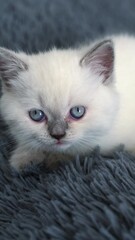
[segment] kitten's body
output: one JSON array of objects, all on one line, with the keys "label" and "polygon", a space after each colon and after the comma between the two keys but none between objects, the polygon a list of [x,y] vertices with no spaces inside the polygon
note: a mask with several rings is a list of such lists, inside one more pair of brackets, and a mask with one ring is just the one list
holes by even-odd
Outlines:
[{"label": "kitten's body", "polygon": [[[111,37],[114,47],[111,42],[104,42],[98,45],[94,42],[88,46],[77,49],[61,50],[54,49],[49,52],[36,55],[28,56],[23,53],[15,54],[2,49],[0,52],[0,69],[3,86],[3,95],[1,101],[1,112],[4,119],[10,126],[11,132],[17,140],[18,146],[14,152],[10,160],[11,164],[17,168],[27,164],[30,161],[42,161],[44,157],[44,151],[69,154],[75,155],[87,153],[97,146],[100,146],[102,154],[110,154],[114,148],[123,143],[126,149],[135,154],[135,139],[134,135],[135,127],[135,58],[134,54],[135,44],[135,38],[124,36],[117,37]],[[28,112],[32,108],[40,109],[45,112],[47,117],[45,121],[38,123],[30,119]],[[78,120],[71,118],[70,111],[75,106],[85,106],[86,112],[83,117]],[[54,131],[60,136],[62,129],[64,129],[64,133],[60,140],[54,136]],[[113,54],[113,49],[114,48],[114,57]]]},{"label": "kitten's body", "polygon": [[119,108],[117,113],[115,116],[115,120],[109,131],[107,135],[101,138],[100,141],[101,151],[105,154],[109,153],[116,147],[120,144],[124,144],[126,149],[135,155],[135,135],[134,137],[135,129],[135,57],[134,53],[135,49],[135,37],[124,36],[118,37],[113,38],[115,54],[114,75],[115,73],[115,85],[119,98]]}]

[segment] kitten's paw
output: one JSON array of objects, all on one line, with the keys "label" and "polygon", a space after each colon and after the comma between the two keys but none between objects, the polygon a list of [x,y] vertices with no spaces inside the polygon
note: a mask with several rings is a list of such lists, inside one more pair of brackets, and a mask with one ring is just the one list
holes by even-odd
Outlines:
[{"label": "kitten's paw", "polygon": [[18,150],[15,150],[13,154],[9,160],[10,166],[13,168],[17,171],[23,170],[23,169],[31,163],[39,163],[43,161],[43,155],[40,153],[33,153],[30,151],[26,151],[26,149],[24,149],[20,151],[20,148],[16,149]]},{"label": "kitten's paw", "polygon": [[9,160],[10,166],[17,171],[19,171],[23,169],[27,166],[28,162],[29,162],[27,158],[20,154],[21,155],[17,154],[13,154],[11,158]]}]

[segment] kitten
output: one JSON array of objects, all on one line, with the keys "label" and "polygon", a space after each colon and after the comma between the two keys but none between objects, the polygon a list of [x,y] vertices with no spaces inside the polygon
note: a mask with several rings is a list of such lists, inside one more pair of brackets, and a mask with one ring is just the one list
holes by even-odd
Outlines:
[{"label": "kitten", "polygon": [[114,148],[120,144],[124,144],[126,149],[135,154],[135,139],[134,135],[135,127],[135,57],[133,53],[135,46],[135,38],[127,36],[118,36],[90,44],[81,48],[75,49],[60,50],[54,49],[48,52],[30,55],[23,53],[17,53],[0,47],[0,74],[2,82],[2,97],[0,103],[0,108],[2,116],[9,127],[18,144],[10,159],[11,165],[17,169],[21,168],[32,161],[42,161],[44,158],[44,152],[57,153],[62,153],[74,155],[79,154],[84,154],[90,151],[98,145],[101,149],[102,154],[111,154]]}]

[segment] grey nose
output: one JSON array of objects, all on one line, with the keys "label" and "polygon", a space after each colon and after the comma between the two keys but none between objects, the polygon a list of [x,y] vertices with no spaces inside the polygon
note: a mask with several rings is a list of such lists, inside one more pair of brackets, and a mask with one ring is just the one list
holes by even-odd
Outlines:
[{"label": "grey nose", "polygon": [[65,136],[66,135],[66,131],[68,127],[68,124],[64,121],[60,121],[56,120],[58,121],[55,120],[55,121],[48,123],[48,129],[50,136],[58,140],[59,140]]},{"label": "grey nose", "polygon": [[56,139],[59,140],[64,137],[66,133],[64,132],[60,134],[56,134],[50,133],[51,136]]},{"label": "grey nose", "polygon": [[67,123],[66,123],[63,121],[54,121],[56,122],[52,122],[48,124],[48,129],[50,136],[58,140],[59,140],[65,136],[66,135],[66,131],[68,127]]}]

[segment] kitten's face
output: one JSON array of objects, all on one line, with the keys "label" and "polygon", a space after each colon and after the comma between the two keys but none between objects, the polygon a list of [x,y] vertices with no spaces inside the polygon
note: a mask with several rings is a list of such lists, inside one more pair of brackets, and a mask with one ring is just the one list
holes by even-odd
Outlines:
[{"label": "kitten's face", "polygon": [[[114,119],[115,113],[117,110],[117,97],[112,82],[112,69],[105,72],[105,62],[101,74],[94,68],[98,66],[93,64],[93,60],[89,63],[90,58],[88,54],[82,59],[81,51],[65,50],[51,50],[53,51],[43,54],[29,56],[22,54],[17,55],[22,61],[17,71],[17,76],[14,72],[2,70],[6,75],[3,75],[3,95],[1,101],[1,111],[4,118],[11,127],[11,131],[19,142],[20,143],[25,145],[29,148],[46,150],[51,151],[62,151],[70,153],[80,153],[90,149],[99,144],[100,137],[105,134],[110,128]],[[109,78],[111,79],[109,84],[104,84],[103,81],[107,82]],[[15,66],[17,60],[15,58],[14,64]],[[97,49],[102,47],[100,45]],[[6,62],[5,64],[10,64]]]}]

